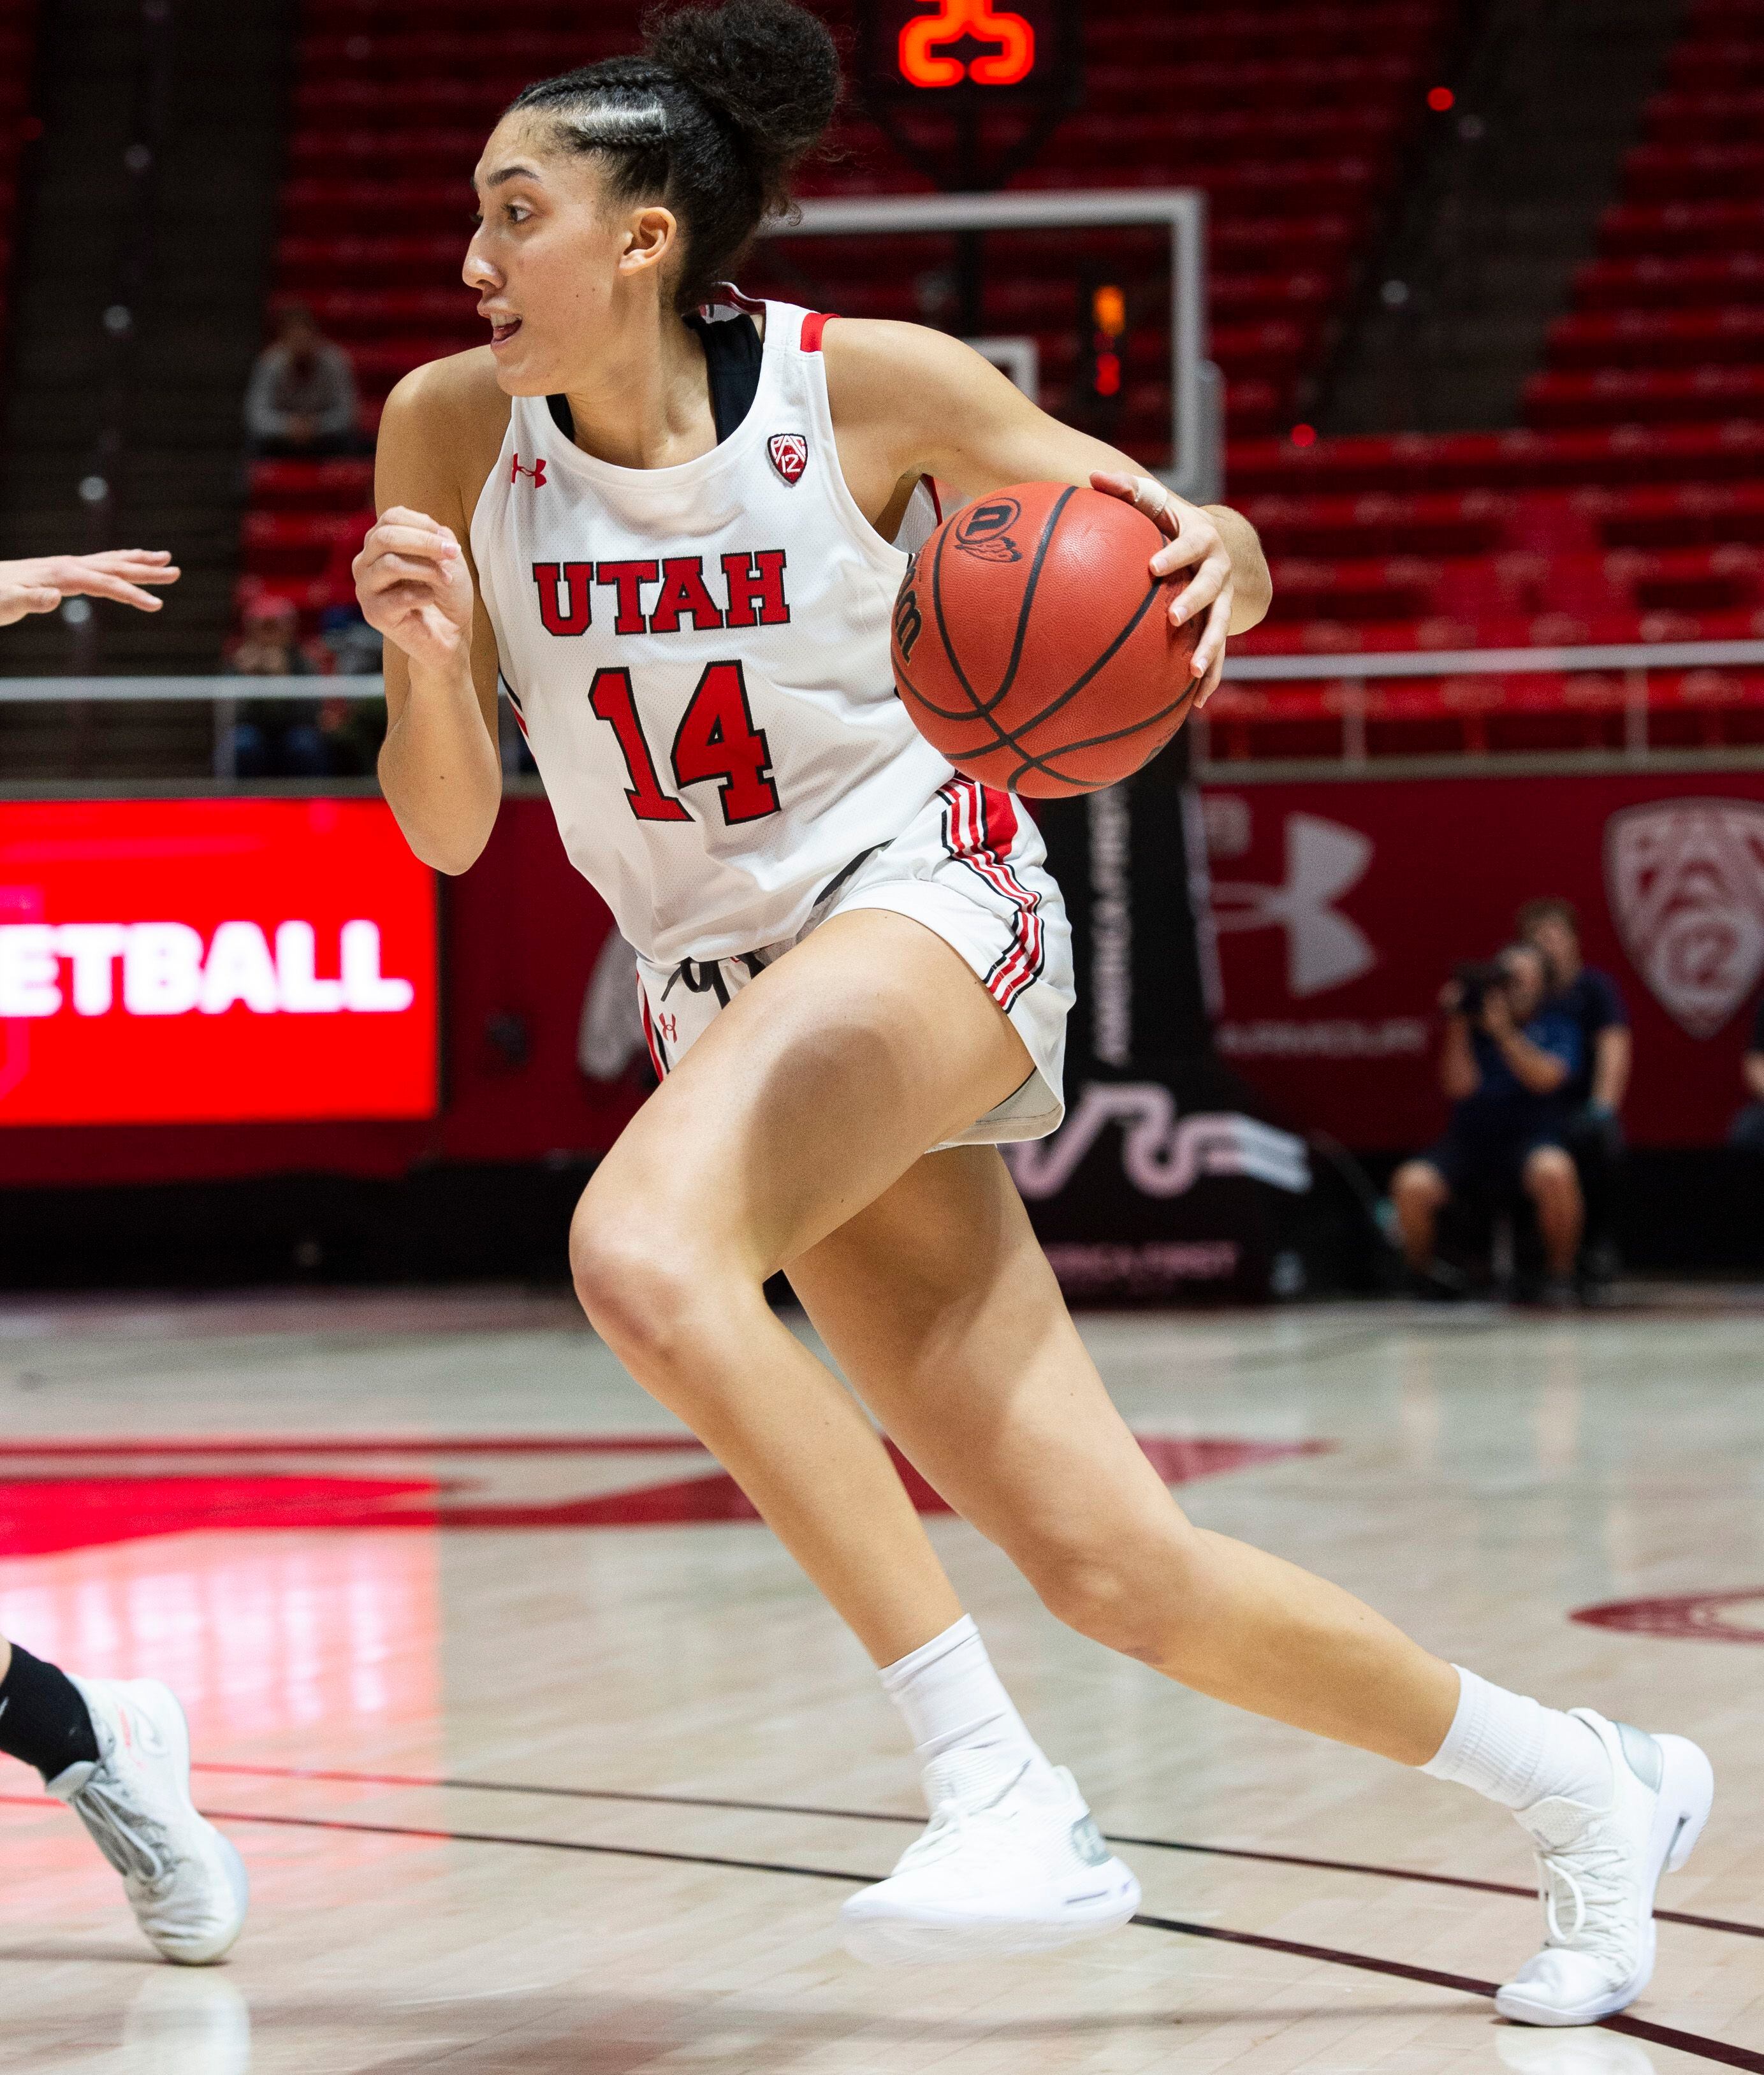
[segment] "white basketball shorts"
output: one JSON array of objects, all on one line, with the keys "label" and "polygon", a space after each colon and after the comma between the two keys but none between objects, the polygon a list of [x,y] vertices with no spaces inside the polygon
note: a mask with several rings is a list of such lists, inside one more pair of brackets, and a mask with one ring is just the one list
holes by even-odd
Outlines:
[{"label": "white basketball shorts", "polygon": [[1037,1138],[1054,1131],[1062,1119],[1064,1033],[1075,996],[1070,923],[1059,888],[1045,867],[1046,847],[1033,822],[1013,797],[958,776],[939,789],[901,835],[855,859],[825,888],[802,930],[787,941],[731,958],[664,968],[640,956],[637,962],[644,1028],[656,1071],[665,1077],[730,1000],[757,974],[833,915],[870,908],[899,912],[933,930],[959,954],[1012,1022],[1033,1062],[1033,1071],[1013,1095],[946,1144],[991,1143]]}]

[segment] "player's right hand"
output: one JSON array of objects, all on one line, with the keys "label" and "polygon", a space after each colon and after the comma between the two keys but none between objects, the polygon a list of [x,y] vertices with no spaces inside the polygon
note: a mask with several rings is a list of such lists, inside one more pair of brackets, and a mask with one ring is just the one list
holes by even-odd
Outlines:
[{"label": "player's right hand", "polygon": [[470,570],[454,532],[425,514],[396,505],[383,514],[370,532],[352,565],[358,601],[366,621],[417,665],[444,665],[469,652],[474,601]]}]

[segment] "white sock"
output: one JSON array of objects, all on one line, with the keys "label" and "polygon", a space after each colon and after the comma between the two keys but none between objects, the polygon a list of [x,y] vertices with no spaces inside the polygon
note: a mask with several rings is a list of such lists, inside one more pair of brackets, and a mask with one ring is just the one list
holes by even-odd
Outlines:
[{"label": "white sock", "polygon": [[1608,1804],[1611,1791],[1610,1764],[1603,1744],[1588,1725],[1567,1714],[1499,1688],[1460,1667],[1460,1696],[1453,1721],[1438,1753],[1419,1769],[1432,1776],[1464,1784],[1511,1810],[1522,1810],[1543,1799],[1563,1797],[1600,1808]]},{"label": "white sock", "polygon": [[928,1766],[935,1760],[959,1758],[963,1791],[1022,1770],[1025,1763],[1046,1762],[999,1679],[971,1617],[965,1617],[923,1646],[880,1670],[881,1682],[905,1717],[921,1763]]}]

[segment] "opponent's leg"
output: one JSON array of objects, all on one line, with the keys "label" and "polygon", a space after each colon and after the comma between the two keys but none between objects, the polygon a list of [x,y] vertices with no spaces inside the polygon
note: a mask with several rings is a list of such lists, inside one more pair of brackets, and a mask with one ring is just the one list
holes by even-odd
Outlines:
[{"label": "opponent's leg", "polygon": [[196,1812],[188,1796],[188,1737],[181,1708],[169,1689],[153,1679],[127,1682],[73,1678],[0,1638],[0,1751],[38,1768],[50,1794],[71,1806],[123,1881],[126,1893],[144,1934],[164,1957],[185,1965],[208,1965],[224,1957],[242,1929],[248,1897],[246,1872],[235,1848]]},{"label": "opponent's leg", "polygon": [[931,1155],[879,1201],[789,1268],[792,1281],[830,1347],[901,1447],[953,1505],[1008,1551],[1054,1612],[1083,1631],[1213,1696],[1462,1782],[1518,1812],[1539,1848],[1540,1879],[1551,1903],[1549,1945],[1501,1994],[1505,2012],[1533,2022],[1586,2023],[1632,2001],[1652,1968],[1652,1890],[1661,1870],[1686,1858],[1708,1812],[1708,1761],[1682,1738],[1648,1738],[1584,1712],[1567,1716],[1441,1663],[1347,1592],[1275,1557],[1187,1522],[1117,1415],[1083,1348],[1001,1162],[989,1149],[967,1149]]}]

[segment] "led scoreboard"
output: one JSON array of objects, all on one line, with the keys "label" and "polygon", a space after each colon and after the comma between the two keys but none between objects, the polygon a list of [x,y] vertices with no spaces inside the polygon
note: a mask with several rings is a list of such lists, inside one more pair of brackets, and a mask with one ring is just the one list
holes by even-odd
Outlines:
[{"label": "led scoreboard", "polygon": [[0,1126],[412,1119],[434,1116],[439,1104],[437,905],[435,876],[412,856],[383,802],[371,800],[178,800],[0,802]]}]

